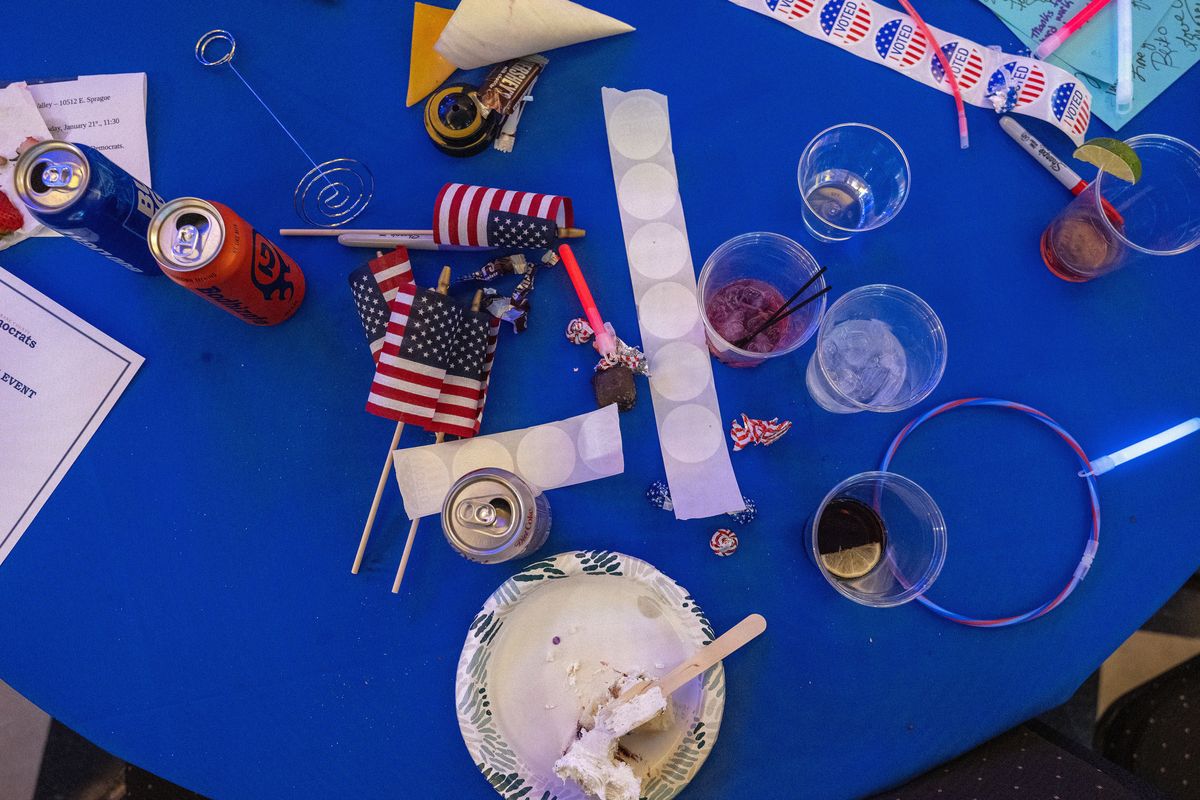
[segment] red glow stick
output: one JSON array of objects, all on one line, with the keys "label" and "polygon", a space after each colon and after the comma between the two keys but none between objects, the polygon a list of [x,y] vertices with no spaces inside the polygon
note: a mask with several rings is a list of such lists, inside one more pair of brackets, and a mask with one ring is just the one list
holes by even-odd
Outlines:
[{"label": "red glow stick", "polygon": [[611,326],[603,321],[576,259],[569,245],[560,244],[558,251],[582,306],[586,317],[596,336],[594,347],[605,357],[616,351],[616,338]]}]

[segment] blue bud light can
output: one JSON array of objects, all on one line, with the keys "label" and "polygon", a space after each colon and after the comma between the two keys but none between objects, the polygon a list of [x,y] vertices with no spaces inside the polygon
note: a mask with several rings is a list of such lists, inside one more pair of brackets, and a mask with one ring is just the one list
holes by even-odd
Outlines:
[{"label": "blue bud light can", "polygon": [[93,147],[50,139],[31,147],[16,162],[14,179],[17,194],[33,216],[41,223],[135,272],[148,275],[162,274],[147,244],[147,230],[151,219],[164,200]]}]

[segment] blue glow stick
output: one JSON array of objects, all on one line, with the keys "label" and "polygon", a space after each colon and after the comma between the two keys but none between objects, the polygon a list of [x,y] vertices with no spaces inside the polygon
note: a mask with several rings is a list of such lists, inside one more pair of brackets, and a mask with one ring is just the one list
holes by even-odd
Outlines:
[{"label": "blue glow stick", "polygon": [[1122,464],[1144,455],[1200,430],[1200,417],[1196,417],[1113,453],[1091,461],[1091,472],[1079,472],[1081,477],[1096,476],[1103,474]]},{"label": "blue glow stick", "polygon": [[1116,86],[1115,107],[1118,114],[1124,116],[1129,114],[1132,109],[1133,97],[1133,21],[1132,0],[1117,0],[1117,75],[1118,81]]}]

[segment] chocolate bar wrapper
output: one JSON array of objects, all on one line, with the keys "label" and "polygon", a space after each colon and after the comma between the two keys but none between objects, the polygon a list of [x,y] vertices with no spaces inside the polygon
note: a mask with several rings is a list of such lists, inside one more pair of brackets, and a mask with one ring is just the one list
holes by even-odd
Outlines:
[{"label": "chocolate bar wrapper", "polygon": [[479,91],[479,100],[487,108],[505,116],[511,114],[529,93],[549,60],[540,55],[530,55],[498,65],[492,69]]}]

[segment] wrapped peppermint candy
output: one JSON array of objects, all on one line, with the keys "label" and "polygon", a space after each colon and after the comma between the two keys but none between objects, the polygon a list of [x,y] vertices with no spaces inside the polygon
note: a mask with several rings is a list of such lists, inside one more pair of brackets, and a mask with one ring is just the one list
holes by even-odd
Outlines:
[{"label": "wrapped peppermint candy", "polygon": [[[615,352],[611,356],[602,357],[594,369],[598,372],[608,370],[617,366],[627,367],[633,374],[638,375],[649,376],[648,360],[643,352],[639,348],[629,345],[617,336]],[[580,345],[591,341],[595,332],[585,318],[577,318],[570,321],[566,330],[566,338],[573,344]]]},{"label": "wrapped peppermint candy", "polygon": [[710,548],[714,554],[720,557],[728,557],[737,551],[739,544],[739,540],[737,534],[730,530],[726,529],[719,529],[714,533],[710,539]]},{"label": "wrapped peppermint candy", "polygon": [[584,318],[577,318],[570,321],[566,330],[566,338],[573,344],[579,345],[584,344],[591,340],[594,335],[594,331]]}]

